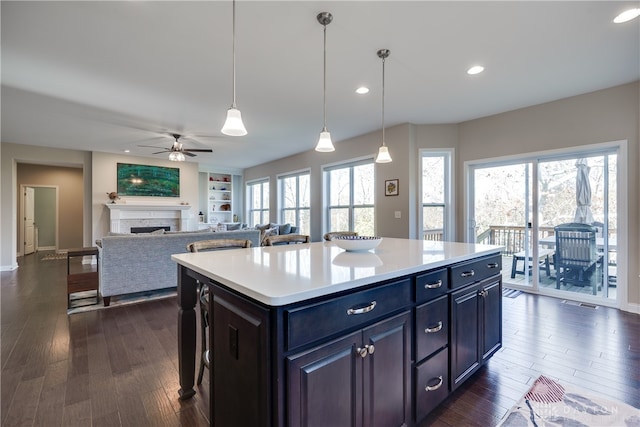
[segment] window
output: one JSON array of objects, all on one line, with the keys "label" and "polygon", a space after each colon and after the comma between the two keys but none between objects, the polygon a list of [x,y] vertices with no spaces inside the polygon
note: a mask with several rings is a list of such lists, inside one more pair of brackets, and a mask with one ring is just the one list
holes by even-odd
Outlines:
[{"label": "window", "polygon": [[298,227],[299,233],[309,235],[310,233],[310,171],[301,172],[278,177],[279,191],[280,223],[289,223]]},{"label": "window", "polygon": [[421,150],[421,202],[422,206],[421,213],[422,237],[426,240],[454,240],[453,232],[453,210],[451,206],[452,197],[451,192],[451,151],[435,151]]},{"label": "window", "polygon": [[247,201],[249,226],[254,226],[258,224],[264,224],[269,222],[269,180],[267,179],[247,183]]},{"label": "window", "polygon": [[355,231],[362,235],[375,235],[374,195],[375,170],[372,158],[362,161],[345,164],[325,169],[327,210],[327,231]]},{"label": "window", "polygon": [[[619,190],[627,180],[624,165],[619,159],[624,158],[625,144],[621,141],[547,152],[531,153],[517,157],[483,160],[468,165],[469,192],[467,241],[503,245],[503,282],[510,287],[534,290],[542,294],[564,297],[571,292],[571,298],[579,301],[612,304],[625,295],[626,246],[621,243],[626,232],[623,228],[625,211],[619,208]],[[579,233],[594,233],[594,240],[587,243],[587,247],[579,247],[581,242],[575,238],[570,249],[572,260],[586,266],[578,268],[558,262],[558,252],[565,255],[565,250],[561,249],[562,239],[557,239],[555,227],[568,227],[582,228],[587,231],[573,232],[573,238],[580,237]],[[592,249],[596,263],[589,263]]]}]

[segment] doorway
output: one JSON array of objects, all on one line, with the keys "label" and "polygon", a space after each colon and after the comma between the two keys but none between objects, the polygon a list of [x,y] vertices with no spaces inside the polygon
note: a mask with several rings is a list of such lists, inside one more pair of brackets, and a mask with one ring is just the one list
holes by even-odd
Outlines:
[{"label": "doorway", "polygon": [[18,217],[21,219],[19,228],[20,232],[19,242],[23,243],[18,248],[18,256],[31,254],[40,250],[52,250],[57,251],[58,247],[58,186],[36,185],[20,185],[20,211]]},{"label": "doorway", "polygon": [[[483,161],[468,165],[468,218],[467,241],[499,245],[503,246],[503,282],[506,287],[586,302],[620,306],[626,293],[626,244],[622,243],[625,210],[620,208],[619,194],[626,185],[626,173],[619,159],[623,158],[627,146],[620,142],[583,147],[577,149],[531,154],[525,156]],[[583,238],[587,247],[578,247],[578,241]],[[572,241],[568,244],[563,236],[571,235]],[[571,230],[568,235],[564,231],[567,227]]]}]

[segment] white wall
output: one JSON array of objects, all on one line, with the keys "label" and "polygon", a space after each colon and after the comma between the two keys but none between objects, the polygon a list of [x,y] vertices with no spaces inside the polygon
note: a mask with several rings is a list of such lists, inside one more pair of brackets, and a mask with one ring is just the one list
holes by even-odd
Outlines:
[{"label": "white wall", "polygon": [[161,204],[173,204],[188,203],[191,207],[191,219],[189,229],[193,230],[197,228],[197,217],[199,209],[198,190],[199,186],[198,171],[198,164],[190,162],[173,162],[159,158],[145,158],[94,152],[92,166],[93,186],[91,194],[92,228],[92,242],[108,233],[110,227],[109,220],[109,209],[104,205],[110,201],[106,194],[117,190],[117,173],[116,166],[117,162],[161,166],[176,167],[180,168],[180,194],[179,198],[171,197],[124,197],[117,202],[133,204],[140,201],[147,204],[153,202]]}]

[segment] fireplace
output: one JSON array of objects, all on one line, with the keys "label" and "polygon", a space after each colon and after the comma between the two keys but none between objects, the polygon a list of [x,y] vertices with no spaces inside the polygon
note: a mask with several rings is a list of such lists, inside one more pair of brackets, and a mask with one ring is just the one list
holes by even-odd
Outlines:
[{"label": "fireplace", "polygon": [[109,203],[105,205],[109,209],[110,217],[110,232],[123,233],[130,232],[137,227],[155,230],[159,228],[169,227],[170,230],[181,231],[189,231],[189,222],[192,217],[190,205],[174,205],[144,204],[142,203],[130,204],[119,203],[115,204]]},{"label": "fireplace", "polygon": [[171,226],[145,226],[141,227],[131,227],[130,230],[131,233],[149,233],[153,232],[157,230],[164,229],[165,231],[169,231],[171,230]]}]

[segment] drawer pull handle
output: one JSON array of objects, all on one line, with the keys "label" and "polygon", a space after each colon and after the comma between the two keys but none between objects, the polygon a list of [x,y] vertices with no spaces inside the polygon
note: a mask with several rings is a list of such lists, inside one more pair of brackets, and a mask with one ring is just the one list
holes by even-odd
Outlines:
[{"label": "drawer pull handle", "polygon": [[489,269],[498,268],[499,264],[497,263],[490,263],[488,264],[487,265],[487,266]]},{"label": "drawer pull handle", "polygon": [[427,328],[425,329],[425,333],[435,333],[440,331],[441,329],[442,331],[443,323],[442,321],[439,321],[437,325],[438,326]]},{"label": "drawer pull handle", "polygon": [[442,285],[442,280],[438,280],[437,282],[428,284],[425,284],[424,288],[427,289],[436,289],[441,287]]},{"label": "drawer pull handle", "polygon": [[368,306],[360,308],[350,308],[347,310],[347,314],[350,315],[355,315],[367,313],[373,310],[377,304],[376,301],[372,301]]},{"label": "drawer pull handle", "polygon": [[443,384],[443,377],[439,375],[438,380],[439,380],[437,384],[433,386],[426,385],[428,386],[425,387],[425,391],[434,391],[440,388]]},{"label": "drawer pull handle", "polygon": [[471,277],[475,275],[474,269],[469,271],[465,271],[461,273],[461,277],[467,278],[465,277]]}]

